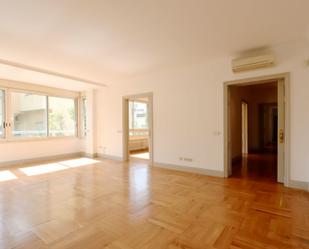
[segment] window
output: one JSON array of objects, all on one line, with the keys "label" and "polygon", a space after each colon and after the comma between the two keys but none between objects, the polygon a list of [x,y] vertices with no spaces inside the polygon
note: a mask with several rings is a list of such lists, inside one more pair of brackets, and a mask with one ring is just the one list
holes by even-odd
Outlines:
[{"label": "window", "polygon": [[47,136],[47,117],[46,119],[47,111],[47,98],[46,96],[27,93],[13,92],[11,94],[11,105],[13,118],[12,137],[40,137]]},{"label": "window", "polygon": [[147,103],[143,102],[131,101],[129,101],[129,123],[130,135],[133,136],[143,136],[148,134],[148,107]]},{"label": "window", "polygon": [[140,102],[130,101],[129,105],[130,111],[130,129],[148,129],[147,107],[147,103]]},{"label": "window", "polygon": [[[85,98],[80,100],[84,103],[80,107],[80,112],[77,110],[80,93],[58,89],[46,88],[46,92],[42,86],[37,92],[34,86],[29,85],[29,91],[26,84],[20,84],[22,88],[12,88],[13,82],[11,86],[4,82],[5,83],[0,85],[0,140],[5,141],[34,138],[63,137],[70,137],[85,133],[84,129],[86,129],[86,117],[82,116],[78,119],[77,118],[77,114],[86,115],[85,109],[86,102]],[[59,93],[69,97],[56,96],[51,94]],[[77,132],[77,127],[80,127],[80,133]],[[77,119],[81,124],[77,126]],[[20,85],[16,82],[16,86]]]},{"label": "window", "polygon": [[83,136],[87,136],[87,102],[86,98],[83,98],[82,101],[82,134]]},{"label": "window", "polygon": [[4,130],[5,114],[5,95],[3,90],[0,90],[0,139],[3,138],[4,138],[5,134],[4,135]]},{"label": "window", "polygon": [[48,97],[49,115],[48,113],[49,132],[49,136],[55,136],[53,137],[62,136],[76,136],[76,119],[75,104],[75,100],[73,99],[57,97]]}]

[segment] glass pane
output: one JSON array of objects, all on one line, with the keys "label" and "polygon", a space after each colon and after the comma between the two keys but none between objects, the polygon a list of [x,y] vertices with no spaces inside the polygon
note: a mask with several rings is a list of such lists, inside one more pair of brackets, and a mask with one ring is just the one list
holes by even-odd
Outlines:
[{"label": "glass pane", "polygon": [[138,102],[134,102],[133,121],[134,119],[133,125],[134,129],[148,129],[147,109],[147,103]]},{"label": "glass pane", "polygon": [[129,101],[129,135],[132,136],[147,136],[148,134],[148,124],[147,103],[141,102]]},{"label": "glass pane", "polygon": [[4,133],[4,129],[3,124],[5,120],[4,118],[5,114],[4,103],[5,105],[4,100],[5,102],[4,96],[5,98],[4,91],[2,90],[0,90],[0,138],[4,138],[5,134]]},{"label": "glass pane", "polygon": [[86,136],[87,134],[87,112],[86,105],[87,107],[87,102],[86,98],[83,98],[82,101],[82,111],[83,115],[82,119],[83,125],[83,136]]},{"label": "glass pane", "polygon": [[46,96],[33,94],[29,93],[23,93],[13,92],[11,95],[11,100],[13,116],[13,124],[12,135],[15,137],[41,137],[47,135],[47,127],[46,108],[47,100]]},{"label": "glass pane", "polygon": [[73,136],[76,134],[75,101],[74,99],[55,97],[49,97],[49,136]]}]

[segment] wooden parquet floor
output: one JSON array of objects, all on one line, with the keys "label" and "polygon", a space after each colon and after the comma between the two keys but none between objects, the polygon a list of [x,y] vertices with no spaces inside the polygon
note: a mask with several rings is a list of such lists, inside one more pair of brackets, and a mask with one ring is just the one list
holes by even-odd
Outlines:
[{"label": "wooden parquet floor", "polygon": [[249,154],[233,164],[232,167],[232,177],[252,180],[263,181],[268,181],[277,182],[277,154],[266,153],[262,154]]},{"label": "wooden parquet floor", "polygon": [[36,167],[24,165],[12,168],[8,172],[0,171],[0,248],[33,249],[178,249],[300,249],[309,248],[309,194],[305,192],[286,188],[279,184],[232,178],[224,179],[149,167],[145,162],[137,162],[125,163],[108,160],[94,162],[83,159]]}]

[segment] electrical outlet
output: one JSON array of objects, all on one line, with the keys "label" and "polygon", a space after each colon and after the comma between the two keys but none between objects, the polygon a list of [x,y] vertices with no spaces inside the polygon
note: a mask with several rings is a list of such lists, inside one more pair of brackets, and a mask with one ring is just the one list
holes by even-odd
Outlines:
[{"label": "electrical outlet", "polygon": [[188,162],[192,162],[194,160],[191,158],[184,158],[183,160]]},{"label": "electrical outlet", "polygon": [[179,160],[182,161],[183,161],[183,157],[179,157]]}]

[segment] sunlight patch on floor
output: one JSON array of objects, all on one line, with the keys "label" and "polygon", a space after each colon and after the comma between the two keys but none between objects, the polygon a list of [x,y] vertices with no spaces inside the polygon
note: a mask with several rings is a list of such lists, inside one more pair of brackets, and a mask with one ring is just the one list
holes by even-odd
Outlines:
[{"label": "sunlight patch on floor", "polygon": [[100,162],[100,161],[88,158],[77,158],[79,159],[75,159],[63,161],[59,162],[59,164],[72,168],[78,167],[85,166],[96,163]]},{"label": "sunlight patch on floor", "polygon": [[20,168],[20,172],[21,171],[28,176],[40,175],[42,174],[54,172],[67,169],[67,167],[63,165],[56,163],[49,163],[51,164],[47,164],[35,166],[30,167]]},{"label": "sunlight patch on floor", "polygon": [[19,168],[19,170],[28,176],[32,176],[50,173],[69,169],[83,166],[87,166],[100,162],[99,160],[96,160],[88,158],[76,158],[78,159],[73,159],[52,163],[39,165],[22,168]]},{"label": "sunlight patch on floor", "polygon": [[129,156],[133,158],[145,159],[149,159],[150,158],[149,153],[150,152],[144,152],[146,153],[143,153],[133,154]]},{"label": "sunlight patch on floor", "polygon": [[12,180],[17,179],[18,177],[10,171],[8,170],[4,170],[6,171],[0,171],[0,182]]}]

